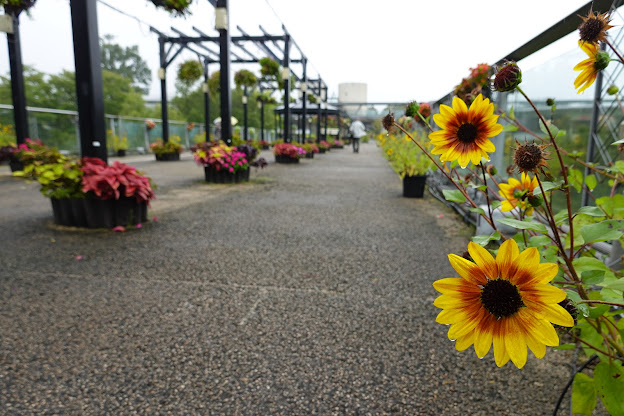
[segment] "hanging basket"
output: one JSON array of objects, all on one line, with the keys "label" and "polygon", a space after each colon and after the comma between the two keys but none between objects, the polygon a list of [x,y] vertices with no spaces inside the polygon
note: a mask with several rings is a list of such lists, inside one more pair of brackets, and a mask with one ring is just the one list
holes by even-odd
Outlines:
[{"label": "hanging basket", "polygon": [[189,86],[195,82],[200,79],[203,74],[203,68],[200,62],[196,60],[189,60],[180,64],[178,68],[178,80]]},{"label": "hanging basket", "polygon": [[0,0],[0,5],[4,6],[5,13],[10,14],[17,15],[23,11],[28,9],[32,7],[36,2],[36,0]]},{"label": "hanging basket", "polygon": [[248,70],[243,69],[236,72],[234,76],[235,85],[239,88],[243,87],[252,88],[257,84],[257,77],[252,72]]},{"label": "hanging basket", "polygon": [[166,10],[172,14],[182,16],[190,14],[189,8],[193,0],[150,0],[155,6]]}]

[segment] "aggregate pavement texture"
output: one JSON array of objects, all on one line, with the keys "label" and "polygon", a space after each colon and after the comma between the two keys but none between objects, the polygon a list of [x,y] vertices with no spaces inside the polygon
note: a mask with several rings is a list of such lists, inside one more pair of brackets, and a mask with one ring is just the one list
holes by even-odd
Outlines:
[{"label": "aggregate pavement texture", "polygon": [[262,153],[271,165],[251,173],[251,183],[239,185],[216,185],[203,183],[203,172],[186,152],[180,162],[156,162],[152,156],[129,157],[125,160],[153,177],[159,187],[147,223],[123,233],[54,226],[50,203],[38,191],[38,185],[10,177],[7,166],[0,166],[0,412],[5,415],[427,415],[549,415],[570,373],[571,354],[550,350],[542,361],[531,356],[522,371],[510,365],[497,369],[491,352],[480,361],[472,349],[459,353],[446,335],[448,328],[436,323],[434,280],[455,275],[446,254],[464,252],[472,231],[450,210],[427,194],[424,199],[403,199],[401,182],[373,143],[367,143],[355,155],[347,146],[294,165],[276,165],[269,150]]}]

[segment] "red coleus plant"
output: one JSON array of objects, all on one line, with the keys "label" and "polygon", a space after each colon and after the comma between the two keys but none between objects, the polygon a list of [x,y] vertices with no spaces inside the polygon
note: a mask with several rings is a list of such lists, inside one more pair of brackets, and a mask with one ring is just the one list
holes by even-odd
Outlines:
[{"label": "red coleus plant", "polygon": [[98,199],[106,200],[113,199],[119,199],[122,197],[134,197],[139,202],[148,202],[155,197],[149,178],[137,172],[135,168],[119,162],[115,162],[110,166],[100,159],[96,158],[84,157],[81,162],[82,165],[80,169],[84,174],[82,178],[82,189],[84,193],[93,192]]},{"label": "red coleus plant", "polygon": [[294,145],[289,143],[280,143],[275,145],[273,151],[275,155],[286,156],[293,158],[300,158],[306,154],[306,151],[300,147]]}]

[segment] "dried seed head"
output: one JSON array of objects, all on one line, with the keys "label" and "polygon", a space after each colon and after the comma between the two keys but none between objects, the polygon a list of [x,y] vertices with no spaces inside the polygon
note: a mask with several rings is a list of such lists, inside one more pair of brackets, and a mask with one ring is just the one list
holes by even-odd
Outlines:
[{"label": "dried seed head", "polygon": [[486,172],[491,176],[493,176],[497,174],[497,170],[495,166],[491,164],[486,166]]},{"label": "dried seed head", "polygon": [[499,67],[495,76],[493,86],[495,90],[501,92],[512,91],[521,83],[522,79],[522,74],[520,69],[516,63],[512,61],[507,61],[500,67]]},{"label": "dried seed head", "polygon": [[583,21],[578,28],[581,41],[596,44],[600,41],[607,41],[607,36],[606,31],[614,26],[610,24],[611,18],[610,13],[604,13],[602,14],[594,13],[591,8],[587,17],[580,16]]},{"label": "dried seed head", "polygon": [[550,107],[553,107],[551,106],[555,105],[555,99],[553,98],[548,98],[546,101],[546,105]]},{"label": "dried seed head", "polygon": [[389,112],[382,120],[382,124],[385,129],[389,132],[391,132],[393,125],[395,121],[394,114]]},{"label": "dried seed head", "polygon": [[559,301],[559,305],[565,309],[572,317],[574,320],[574,324],[577,325],[578,311],[574,302],[568,298],[567,298],[560,302]]},{"label": "dried seed head", "polygon": [[510,176],[514,174],[514,166],[512,165],[508,165],[506,169],[506,173]]},{"label": "dried seed head", "polygon": [[547,166],[544,150],[545,146],[540,146],[533,143],[529,143],[525,142],[524,144],[518,144],[514,154],[514,163],[517,167],[519,172],[537,172],[540,167]]}]

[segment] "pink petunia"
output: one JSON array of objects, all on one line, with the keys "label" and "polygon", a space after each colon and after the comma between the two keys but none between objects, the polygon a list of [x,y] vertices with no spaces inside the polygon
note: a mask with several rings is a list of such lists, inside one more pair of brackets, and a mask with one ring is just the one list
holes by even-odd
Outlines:
[{"label": "pink petunia", "polygon": [[113,228],[112,231],[117,232],[125,232],[126,230],[126,228],[122,226],[117,226]]}]

